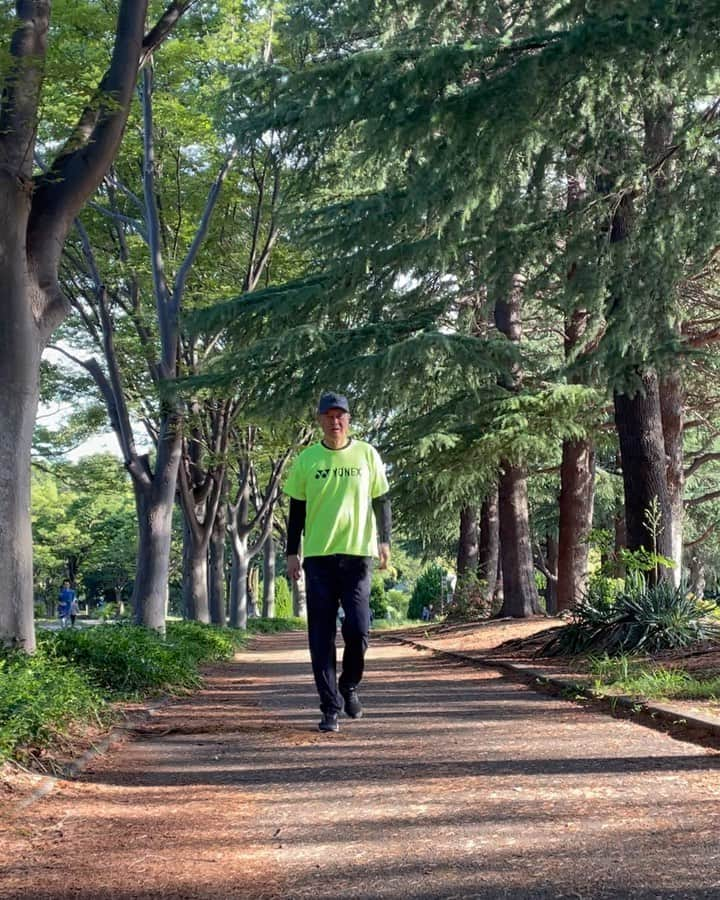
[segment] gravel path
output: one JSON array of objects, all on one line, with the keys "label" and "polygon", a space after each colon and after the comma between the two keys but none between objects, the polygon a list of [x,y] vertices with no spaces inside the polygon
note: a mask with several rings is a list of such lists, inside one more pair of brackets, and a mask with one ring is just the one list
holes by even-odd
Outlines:
[{"label": "gravel path", "polygon": [[720,754],[528,689],[498,673],[466,667],[378,639],[371,648],[361,696],[368,714],[360,721],[343,720],[339,735],[321,735],[314,730],[318,714],[302,635],[263,637],[233,664],[212,670],[205,691],[162,708],[135,737],[96,761],[77,782],[62,782],[57,790],[25,811],[4,815],[1,834],[0,897],[50,898],[248,898],[326,898],[330,900],[490,898],[717,898],[720,894]]}]

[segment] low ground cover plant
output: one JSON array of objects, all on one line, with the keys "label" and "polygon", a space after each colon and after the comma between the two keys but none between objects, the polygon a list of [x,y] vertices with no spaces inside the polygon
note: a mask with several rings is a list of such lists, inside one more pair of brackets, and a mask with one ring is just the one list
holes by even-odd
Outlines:
[{"label": "low ground cover plant", "polygon": [[22,755],[31,755],[40,747],[48,744],[75,720],[89,721],[100,717],[107,706],[102,693],[79,668],[56,656],[43,645],[32,658],[23,653],[11,652],[0,656],[0,762],[16,755],[20,748],[26,749]]},{"label": "low ground cover plant", "polygon": [[714,615],[715,605],[699,599],[682,587],[676,587],[668,580],[649,586],[641,575],[627,580],[623,589],[609,599],[601,589],[592,586],[585,597],[580,600],[572,610],[570,623],[555,634],[540,651],[544,655],[574,655],[604,651],[610,656],[635,652],[652,653],[661,650],[683,648],[704,640],[720,640],[720,624]]},{"label": "low ground cover plant", "polygon": [[289,616],[281,618],[254,618],[248,619],[248,633],[257,633],[264,634],[277,633],[287,631],[304,630],[306,627],[306,620],[302,618]]},{"label": "low ground cover plant", "polygon": [[594,678],[593,687],[597,694],[611,692],[649,699],[661,699],[716,700],[720,698],[720,673],[702,678],[695,677],[680,666],[662,666],[626,655],[616,657],[604,656],[591,658],[589,668]]},{"label": "low ground cover plant", "polygon": [[31,657],[21,653],[0,651],[0,762],[11,757],[34,756],[64,732],[74,722],[87,722],[110,717],[111,702],[190,689],[200,684],[199,664],[209,661],[230,658],[246,639],[246,632],[233,629],[222,629],[194,622],[170,622],[165,639],[144,628],[122,624],[39,633],[37,653]]}]

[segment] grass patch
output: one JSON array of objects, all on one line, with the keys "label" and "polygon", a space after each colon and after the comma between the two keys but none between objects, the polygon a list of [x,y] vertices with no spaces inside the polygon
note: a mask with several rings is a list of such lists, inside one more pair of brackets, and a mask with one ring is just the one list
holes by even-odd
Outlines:
[{"label": "grass patch", "polygon": [[25,757],[34,755],[40,747],[48,745],[73,722],[80,720],[98,720],[107,706],[100,690],[75,666],[57,657],[42,646],[33,657],[15,651],[0,657],[0,762],[13,756]]},{"label": "grass patch", "polygon": [[246,632],[232,629],[222,629],[194,622],[173,622],[168,624],[166,639],[141,627],[119,624],[39,633],[37,652],[32,656],[16,652],[0,652],[0,759],[36,757],[74,724],[109,719],[111,702],[191,689],[200,685],[199,666],[205,662],[230,658],[246,640]]},{"label": "grass patch", "polygon": [[248,633],[269,634],[300,630],[304,631],[306,628],[306,619],[297,617],[288,617],[286,618],[252,618],[248,619],[247,629]]},{"label": "grass patch", "polygon": [[647,699],[719,700],[720,696],[720,675],[699,679],[694,677],[680,667],[665,667],[653,665],[628,656],[611,657],[606,656],[589,659],[590,672],[594,677],[593,688],[597,693],[614,692]]}]

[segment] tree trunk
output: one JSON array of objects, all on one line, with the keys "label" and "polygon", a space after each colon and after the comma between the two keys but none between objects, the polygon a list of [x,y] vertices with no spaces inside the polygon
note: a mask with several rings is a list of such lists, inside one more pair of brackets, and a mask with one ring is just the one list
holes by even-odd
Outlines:
[{"label": "tree trunk", "polygon": [[225,557],[227,518],[227,506],[224,501],[220,504],[214,523],[210,546],[209,594],[210,614],[210,621],[215,625],[226,626],[226,598]]},{"label": "tree trunk", "polygon": [[135,622],[162,633],[165,629],[174,502],[181,443],[179,420],[171,416],[163,425],[158,446],[155,472],[141,482],[133,477],[138,523],[138,548],[136,574],[132,599]]},{"label": "tree trunk", "polygon": [[498,507],[498,492],[496,486],[482,503],[480,517],[480,528],[478,558],[478,575],[487,585],[484,591],[487,601],[491,604],[494,600],[498,577],[499,555],[499,530]]},{"label": "tree trunk", "polygon": [[[502,567],[504,597],[500,615],[511,617],[526,617],[540,613],[539,599],[534,578],[534,565],[530,533],[526,470],[523,464],[508,460],[502,460],[499,487],[499,513],[500,555]],[[522,339],[521,312],[522,282],[519,276],[514,276],[507,300],[498,300],[495,305],[494,315],[497,329],[514,344],[519,345]],[[501,385],[514,394],[519,391],[522,383],[522,371],[518,365],[501,379]]]},{"label": "tree trunk", "polygon": [[677,371],[664,375],[659,384],[659,394],[666,463],[666,474],[670,513],[670,539],[671,551],[669,555],[675,563],[671,578],[676,587],[680,585],[682,574],[684,498],[684,470],[683,437],[685,397],[681,372]]},{"label": "tree trunk", "polygon": [[276,548],[273,536],[270,534],[265,541],[263,549],[263,589],[262,616],[265,618],[273,618],[275,615],[275,581],[276,559]]},{"label": "tree trunk", "polygon": [[208,590],[208,553],[207,542],[203,540],[198,541],[192,528],[185,521],[183,532],[183,603],[186,619],[206,623],[210,622]]},{"label": "tree trunk", "polygon": [[523,467],[503,461],[499,487],[499,516],[500,550],[503,580],[503,605],[499,613],[500,617],[529,617],[540,613],[539,599],[534,577],[534,565],[530,535],[526,473]]},{"label": "tree trunk", "polygon": [[589,543],[588,539],[593,519],[595,463],[594,446],[589,439],[563,442],[561,470],[561,486],[559,502],[559,542],[557,600],[557,613],[569,609],[587,591]]},{"label": "tree trunk", "polygon": [[292,585],[293,615],[300,618],[307,619],[307,608],[304,571],[301,570],[300,578],[292,581]]},{"label": "tree trunk", "polygon": [[[628,549],[632,551],[641,548],[667,556],[672,554],[671,512],[668,492],[664,443],[657,376],[651,370],[642,376],[642,389],[633,396],[615,393],[615,420],[619,437],[624,489]],[[656,505],[662,519],[655,534],[648,524],[647,517]],[[667,574],[667,569],[657,573],[649,572],[650,581]]]},{"label": "tree trunk", "polygon": [[546,566],[548,573],[546,577],[545,604],[547,615],[556,615],[558,606],[558,585],[559,545],[558,539],[554,535],[548,534],[546,538]]},{"label": "tree trunk", "polygon": [[[32,293],[17,262],[5,255],[0,268],[3,299],[3,324],[0,330],[0,443],[2,462],[0,469],[0,507],[2,511],[2,526],[0,530],[0,557],[3,567],[0,592],[0,643],[13,646],[30,653],[35,649],[31,515],[30,464],[33,432],[38,404],[38,380],[42,341],[32,315]],[[5,205],[4,228],[11,232],[22,230],[26,218],[20,215],[17,223]],[[8,322],[8,307],[14,311],[12,322]]]},{"label": "tree trunk", "polygon": [[247,541],[233,534],[231,538],[232,562],[229,609],[230,626],[236,628],[246,628],[248,615],[247,600],[247,580],[250,558],[247,547]]},{"label": "tree trunk", "polygon": [[471,573],[475,573],[478,566],[478,528],[476,508],[468,504],[462,507],[460,514],[460,532],[457,559],[457,573],[458,577]]}]

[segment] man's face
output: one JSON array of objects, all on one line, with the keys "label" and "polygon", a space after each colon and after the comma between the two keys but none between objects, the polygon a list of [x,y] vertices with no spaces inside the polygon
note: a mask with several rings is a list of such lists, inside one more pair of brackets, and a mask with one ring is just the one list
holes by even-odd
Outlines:
[{"label": "man's face", "polygon": [[339,408],[332,408],[326,412],[319,414],[318,418],[326,440],[336,445],[340,443],[345,443],[348,437],[350,421],[350,414]]}]

